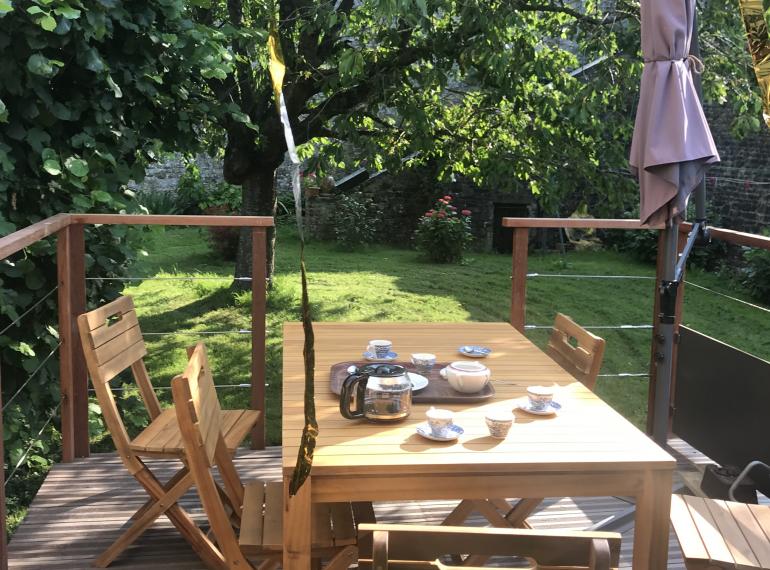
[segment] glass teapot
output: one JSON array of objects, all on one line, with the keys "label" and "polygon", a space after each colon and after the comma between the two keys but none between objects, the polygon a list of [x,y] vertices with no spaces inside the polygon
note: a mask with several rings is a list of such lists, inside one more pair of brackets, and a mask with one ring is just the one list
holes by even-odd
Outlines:
[{"label": "glass teapot", "polygon": [[[410,412],[412,400],[412,385],[407,372],[403,366],[392,364],[369,364],[358,369],[354,368],[342,384],[340,396],[340,411],[343,416],[348,419],[364,418],[371,421],[379,422],[396,421],[407,417]],[[355,408],[351,409],[351,401],[355,401]]]}]

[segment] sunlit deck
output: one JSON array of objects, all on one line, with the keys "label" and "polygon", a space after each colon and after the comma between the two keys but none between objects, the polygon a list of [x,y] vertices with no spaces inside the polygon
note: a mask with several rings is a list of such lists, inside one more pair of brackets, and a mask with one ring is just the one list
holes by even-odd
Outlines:
[{"label": "sunlit deck", "polygon": [[[13,537],[9,546],[9,567],[28,569],[38,568],[71,570],[90,568],[90,562],[117,537],[122,524],[145,500],[145,494],[114,454],[99,454],[86,459],[67,464],[56,464],[49,474],[31,506],[28,515]],[[133,569],[161,568],[194,569],[205,568],[166,518],[162,517],[111,567]],[[537,528],[584,529],[628,508],[628,502],[615,498],[550,499],[529,521]],[[377,518],[381,522],[438,524],[456,503],[447,501],[433,502],[387,503],[376,505]],[[255,477],[278,480],[280,476],[280,448],[270,448],[264,451],[241,451],[235,463],[244,479]],[[629,523],[619,528],[624,537],[621,567],[630,569],[633,524]],[[161,478],[169,477],[179,467],[172,461],[156,460],[152,462],[154,472]],[[181,502],[195,518],[203,515],[194,492],[188,494]],[[678,546],[672,536],[670,544],[669,568],[683,568]]]}]

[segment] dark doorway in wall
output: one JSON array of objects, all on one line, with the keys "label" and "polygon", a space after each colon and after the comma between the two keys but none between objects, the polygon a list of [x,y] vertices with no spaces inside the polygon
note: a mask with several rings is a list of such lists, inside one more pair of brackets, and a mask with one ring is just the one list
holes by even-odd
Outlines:
[{"label": "dark doorway in wall", "polygon": [[493,250],[500,253],[512,253],[512,236],[513,232],[512,228],[502,228],[502,219],[505,217],[529,217],[529,212],[527,204],[494,203],[493,236]]}]

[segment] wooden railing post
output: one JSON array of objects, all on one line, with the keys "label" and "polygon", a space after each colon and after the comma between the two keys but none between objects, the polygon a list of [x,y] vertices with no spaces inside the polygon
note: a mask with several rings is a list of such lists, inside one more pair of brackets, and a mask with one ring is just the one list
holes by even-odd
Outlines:
[{"label": "wooden railing post", "polygon": [[252,294],[251,317],[251,396],[250,400],[251,408],[262,412],[261,418],[251,432],[251,444],[253,449],[264,449],[265,445],[266,399],[265,400],[266,364],[266,259],[267,244],[265,227],[253,227],[252,232]]},{"label": "wooden railing post", "polygon": [[[8,559],[6,533],[6,519],[5,482],[5,471],[3,468],[3,476],[2,485],[0,485],[0,570],[8,570]],[[4,460],[3,431],[2,402],[2,393],[0,389],[0,461]],[[2,382],[0,373],[0,387]]]},{"label": "wooden railing post", "polygon": [[529,229],[526,227],[515,227],[513,230],[513,239],[511,301],[511,325],[524,334],[526,318],[526,286],[528,262]]},{"label": "wooden railing post", "polygon": [[[659,231],[654,292],[653,325],[651,343],[651,353],[649,367],[649,377],[648,394],[647,433],[652,434],[654,422],[654,407],[657,378],[657,354],[662,348],[658,338],[660,302],[659,286],[663,277],[664,265],[665,242],[664,231]],[[683,273],[682,281],[678,289],[678,295],[675,310],[674,337],[675,341],[672,348],[671,404],[673,404],[676,376],[676,369],[678,349],[678,330],[681,323],[685,286]],[[682,252],[687,240],[687,233],[679,232],[678,237],[678,253]],[[673,418],[670,406],[669,419],[670,424]]]},{"label": "wooden railing post", "polygon": [[89,453],[88,410],[88,380],[84,357],[76,327],[76,317],[85,312],[86,306],[85,277],[85,253],[84,228],[82,224],[71,224],[58,232],[57,248],[58,300],[59,313],[60,363],[62,457],[63,462],[70,462],[77,457],[87,457]]}]

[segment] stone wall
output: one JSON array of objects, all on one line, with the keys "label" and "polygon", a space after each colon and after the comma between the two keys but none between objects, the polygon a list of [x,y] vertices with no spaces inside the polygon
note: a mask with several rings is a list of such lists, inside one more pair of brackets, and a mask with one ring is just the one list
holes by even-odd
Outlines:
[{"label": "stone wall", "polygon": [[[185,163],[181,155],[173,155],[162,161],[149,164],[146,169],[145,179],[140,184],[132,183],[128,184],[131,189],[145,191],[172,192],[176,190],[179,181],[185,170]],[[202,182],[207,185],[216,185],[223,181],[222,168],[222,160],[201,154],[195,157],[195,161],[200,171]]]},{"label": "stone wall", "polygon": [[[459,209],[467,208],[472,211],[472,230],[480,248],[486,250],[492,249],[495,232],[495,205],[520,205],[526,211],[532,200],[529,192],[496,192],[479,188],[465,179],[454,182],[437,182],[435,174],[429,169],[414,169],[396,174],[384,173],[362,184],[350,192],[359,192],[373,200],[383,212],[381,241],[397,245],[408,245],[416,228],[417,222],[424,213],[432,208],[437,198],[449,193],[455,197],[454,203]],[[333,226],[337,200],[335,194],[307,198],[304,214],[308,235],[316,239],[334,239]]]},{"label": "stone wall", "polygon": [[716,216],[718,224],[726,228],[755,233],[770,228],[770,130],[763,126],[761,131],[741,139],[734,137],[729,129],[734,116],[727,108],[716,106],[707,106],[706,112],[715,141],[722,161],[707,172],[707,202]]}]

